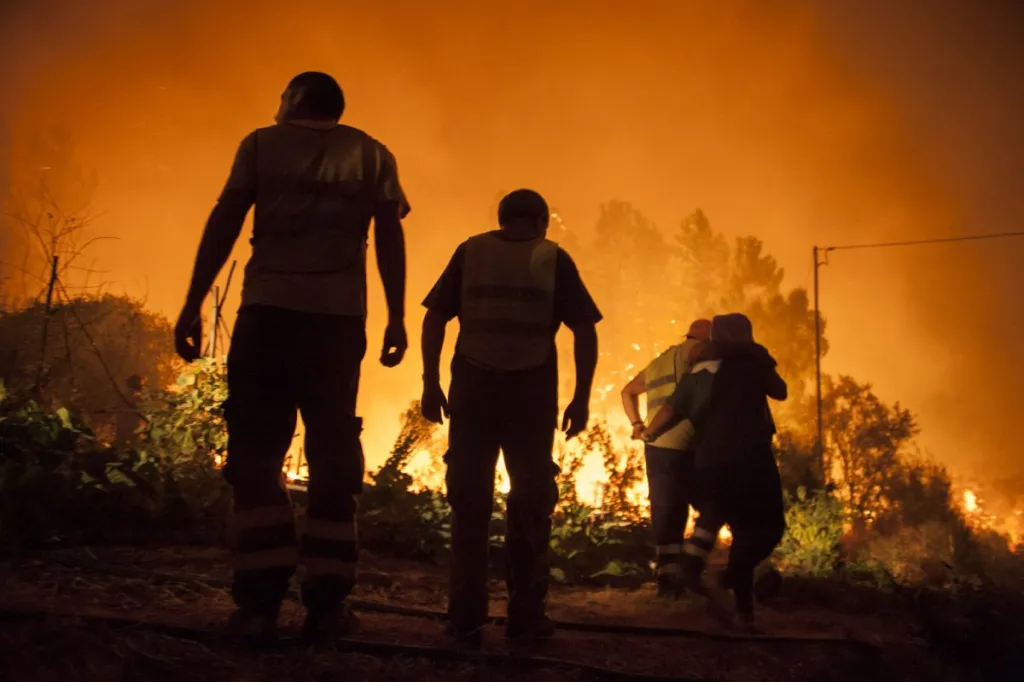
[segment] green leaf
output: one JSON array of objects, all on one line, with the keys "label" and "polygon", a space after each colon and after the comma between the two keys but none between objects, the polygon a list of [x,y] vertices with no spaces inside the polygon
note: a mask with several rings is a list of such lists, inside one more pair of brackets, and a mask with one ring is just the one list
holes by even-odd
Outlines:
[{"label": "green leaf", "polygon": [[61,407],[56,410],[56,413],[59,418],[62,425],[65,429],[73,429],[73,424],[72,424],[69,411],[65,407]]},{"label": "green leaf", "polygon": [[629,575],[635,572],[635,566],[625,562],[615,561],[611,561],[601,570],[589,576],[595,578],[604,575],[615,577]]},{"label": "green leaf", "polygon": [[557,582],[561,583],[565,583],[567,578],[566,577],[565,571],[560,568],[556,567],[552,567],[550,570],[550,574],[551,578]]}]

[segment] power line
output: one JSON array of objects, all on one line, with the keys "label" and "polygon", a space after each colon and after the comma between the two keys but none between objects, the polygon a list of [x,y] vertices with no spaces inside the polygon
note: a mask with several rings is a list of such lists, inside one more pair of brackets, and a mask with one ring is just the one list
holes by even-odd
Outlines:
[{"label": "power line", "polygon": [[959,242],[1024,236],[1024,231],[1016,231],[1014,232],[994,233],[978,235],[901,241],[846,245],[823,247],[819,250],[826,251],[848,250],[895,247],[929,244]]},{"label": "power line", "polygon": [[[823,478],[828,481],[828,474],[825,467],[823,439],[823,412],[821,362],[822,357],[821,346],[821,316],[819,302],[819,270],[822,265],[827,265],[827,253],[833,251],[871,249],[985,240],[1013,237],[1024,237],[1024,231],[1007,232],[953,237],[857,244],[823,247],[814,246],[812,250],[814,277],[814,299],[816,382],[816,397],[817,425],[816,454]],[[821,261],[821,253],[826,255],[825,261]]]}]

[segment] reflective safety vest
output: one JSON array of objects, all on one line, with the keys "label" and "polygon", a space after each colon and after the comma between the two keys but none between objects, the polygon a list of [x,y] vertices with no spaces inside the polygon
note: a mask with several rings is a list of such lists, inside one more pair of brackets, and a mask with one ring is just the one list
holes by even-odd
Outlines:
[{"label": "reflective safety vest", "polygon": [[557,244],[544,238],[522,241],[505,240],[490,232],[470,238],[466,241],[462,277],[459,352],[471,361],[495,369],[510,371],[537,367],[544,363],[553,347],[553,323]]},{"label": "reflective safety vest", "polygon": [[[647,406],[646,425],[650,424],[661,407],[667,402],[674,392],[679,381],[688,369],[687,360],[688,354],[696,342],[691,339],[681,344],[671,347],[660,355],[645,368],[643,372]],[[692,423],[688,420],[684,420],[664,433],[650,444],[657,447],[678,450],[685,450],[693,438],[694,430]]]},{"label": "reflective safety vest", "polygon": [[342,288],[348,296],[345,314],[364,315],[366,311],[366,255],[368,230],[373,214],[378,166],[376,142],[360,130],[342,125],[321,129],[280,124],[255,131],[254,146],[257,185],[250,266],[262,274],[299,275],[342,275],[346,281]]}]

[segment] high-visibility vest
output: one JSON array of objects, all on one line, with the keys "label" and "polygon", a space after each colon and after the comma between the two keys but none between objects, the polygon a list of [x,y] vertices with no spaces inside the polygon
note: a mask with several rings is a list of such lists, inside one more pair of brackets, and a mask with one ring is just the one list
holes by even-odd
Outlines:
[{"label": "high-visibility vest", "polygon": [[347,280],[340,288],[347,295],[346,314],[363,315],[366,311],[366,258],[368,229],[373,215],[378,168],[377,145],[369,136],[355,128],[339,125],[326,130],[295,129],[281,124],[257,130],[254,137],[257,183],[250,267],[261,273],[295,276],[332,274]]},{"label": "high-visibility vest", "polygon": [[[643,372],[647,406],[646,423],[650,424],[659,410],[673,394],[679,381],[688,369],[687,357],[695,342],[690,339],[682,344],[669,348],[648,365]],[[694,430],[692,423],[688,420],[684,420],[664,433],[649,444],[659,447],[676,450],[685,450],[693,438]]]},{"label": "high-visibility vest", "polygon": [[470,360],[490,368],[509,371],[533,368],[545,363],[553,347],[553,324],[556,263],[558,247],[554,242],[541,238],[524,241],[505,240],[489,232],[469,238],[465,245],[462,279],[459,352]]}]

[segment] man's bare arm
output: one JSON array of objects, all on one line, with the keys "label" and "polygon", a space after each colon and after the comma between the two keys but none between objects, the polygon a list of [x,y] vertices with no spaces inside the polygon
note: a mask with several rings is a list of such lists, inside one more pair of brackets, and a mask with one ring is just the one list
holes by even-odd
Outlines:
[{"label": "man's bare arm", "polygon": [[661,435],[675,420],[676,415],[671,405],[666,402],[658,411],[644,432],[654,438]]},{"label": "man's bare arm", "polygon": [[574,337],[574,353],[576,373],[576,384],[574,396],[574,400],[589,402],[598,356],[598,342],[595,324],[575,326],[572,330]]},{"label": "man's bare arm", "polygon": [[194,265],[192,277],[185,304],[185,310],[198,313],[217,276],[227,261],[241,232],[246,216],[253,202],[249,193],[228,190],[224,193],[213,209],[205,227]]},{"label": "man's bare arm", "polygon": [[621,392],[621,399],[624,410],[631,424],[636,424],[642,421],[639,411],[639,395],[647,391],[642,374],[637,376],[624,387]]},{"label": "man's bare arm", "polygon": [[421,340],[421,347],[424,376],[424,383],[438,383],[440,379],[440,360],[445,338],[447,321],[444,316],[433,310],[428,310],[424,318]]},{"label": "man's bare arm", "polygon": [[377,207],[374,220],[375,248],[378,268],[384,289],[388,309],[389,323],[399,324],[404,320],[404,313],[406,278],[406,256],[403,231],[398,203],[388,203]]}]

